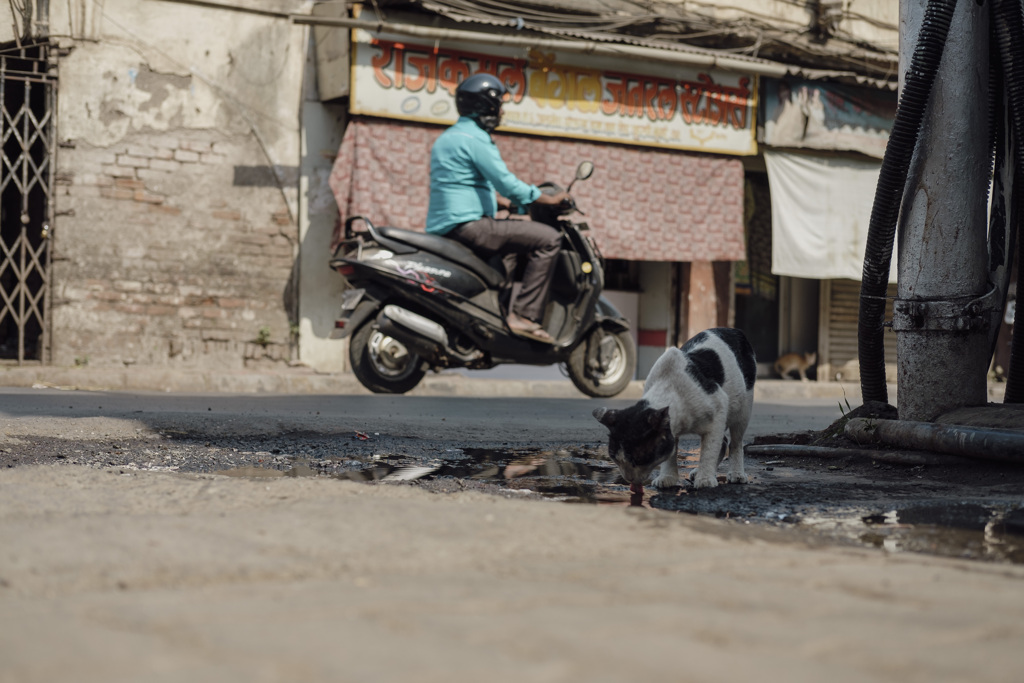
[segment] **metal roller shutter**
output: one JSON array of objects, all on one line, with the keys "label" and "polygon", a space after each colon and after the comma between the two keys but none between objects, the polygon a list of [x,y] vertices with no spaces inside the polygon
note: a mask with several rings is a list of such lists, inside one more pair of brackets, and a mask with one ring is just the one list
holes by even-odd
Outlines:
[{"label": "metal roller shutter", "polygon": [[[821,311],[820,320],[818,376],[820,380],[859,380],[859,372],[857,335],[860,289],[859,280],[821,280]],[[888,329],[884,337],[885,361],[889,380],[894,382],[896,367],[896,335]],[[885,316],[887,321],[892,319],[892,301],[896,294],[896,284],[890,284],[887,293],[888,299]]]}]

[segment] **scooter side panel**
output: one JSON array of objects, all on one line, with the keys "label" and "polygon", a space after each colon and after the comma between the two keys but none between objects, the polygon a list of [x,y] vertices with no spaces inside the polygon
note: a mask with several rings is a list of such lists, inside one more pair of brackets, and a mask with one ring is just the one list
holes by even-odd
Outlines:
[{"label": "scooter side panel", "polygon": [[372,258],[353,263],[358,266],[367,266],[387,274],[393,278],[402,280],[409,286],[427,295],[438,294],[446,294],[468,299],[478,295],[486,289],[485,283],[476,275],[467,269],[427,252],[421,252],[405,255],[396,254],[386,251],[380,251]]}]

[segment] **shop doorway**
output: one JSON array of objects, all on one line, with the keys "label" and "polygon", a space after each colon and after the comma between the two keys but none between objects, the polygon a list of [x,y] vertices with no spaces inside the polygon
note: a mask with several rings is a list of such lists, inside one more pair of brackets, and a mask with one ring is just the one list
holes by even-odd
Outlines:
[{"label": "shop doorway", "polygon": [[50,350],[48,313],[51,255],[50,242],[55,154],[56,71],[49,62],[47,45],[24,45],[0,47],[0,222],[0,362],[48,362]]},{"label": "shop doorway", "polygon": [[747,261],[735,263],[735,327],[744,331],[754,349],[758,362],[758,376],[763,377],[771,376],[773,363],[779,354],[779,335],[780,285],[779,278],[771,273],[772,231],[770,195],[767,176],[763,174],[747,174],[745,186],[745,218]]}]

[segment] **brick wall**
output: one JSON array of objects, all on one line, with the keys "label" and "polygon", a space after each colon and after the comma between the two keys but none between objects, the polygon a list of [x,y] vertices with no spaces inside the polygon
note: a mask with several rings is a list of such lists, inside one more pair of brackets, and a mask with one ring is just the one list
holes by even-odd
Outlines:
[{"label": "brick wall", "polygon": [[140,364],[238,368],[250,363],[288,361],[290,354],[290,284],[296,255],[296,226],[267,162],[252,136],[221,136],[211,131],[183,131],[131,135],[112,147],[98,148],[80,143],[66,144],[59,150],[53,272],[53,363],[60,365],[118,366]]}]

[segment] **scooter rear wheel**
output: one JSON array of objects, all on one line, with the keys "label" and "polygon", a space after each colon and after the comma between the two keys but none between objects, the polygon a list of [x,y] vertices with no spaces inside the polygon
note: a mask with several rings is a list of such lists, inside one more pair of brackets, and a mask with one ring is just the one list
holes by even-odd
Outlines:
[{"label": "scooter rear wheel", "polygon": [[362,385],[375,393],[388,393],[403,394],[414,388],[422,379],[426,373],[421,358],[398,341],[380,331],[375,321],[371,318],[359,328],[351,337],[349,349],[349,357],[353,372]]},{"label": "scooter rear wheel", "polygon": [[[633,378],[636,370],[637,356],[636,346],[628,330],[614,331],[597,328],[572,351],[566,364],[569,377],[578,389],[589,396],[603,398],[612,397],[622,392]],[[604,353],[600,351],[601,344],[605,346]]]}]

